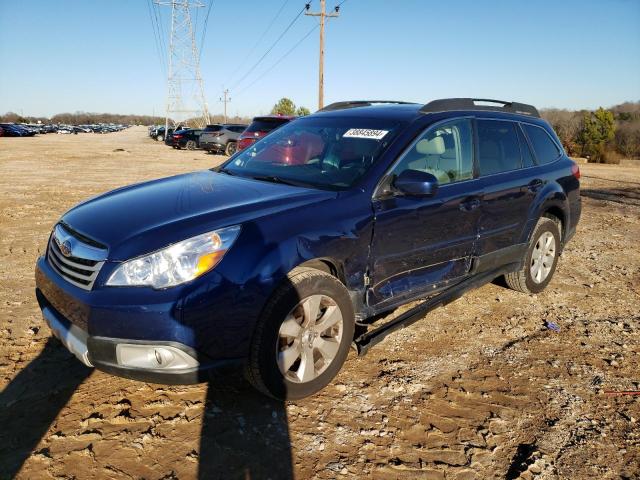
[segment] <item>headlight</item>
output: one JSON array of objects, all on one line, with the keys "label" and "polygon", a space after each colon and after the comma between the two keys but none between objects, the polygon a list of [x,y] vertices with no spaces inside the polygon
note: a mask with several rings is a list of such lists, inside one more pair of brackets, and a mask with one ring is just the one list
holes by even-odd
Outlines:
[{"label": "headlight", "polygon": [[214,268],[234,242],[240,232],[240,225],[217,230],[190,238],[148,255],[124,262],[114,271],[107,281],[106,286],[150,286],[154,288],[164,288],[178,285],[196,278]]}]

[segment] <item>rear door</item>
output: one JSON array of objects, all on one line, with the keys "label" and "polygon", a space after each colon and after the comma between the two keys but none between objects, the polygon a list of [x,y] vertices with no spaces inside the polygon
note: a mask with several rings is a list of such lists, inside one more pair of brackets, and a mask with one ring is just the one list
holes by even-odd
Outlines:
[{"label": "rear door", "polygon": [[542,187],[542,180],[536,177],[536,169],[531,154],[517,122],[491,119],[477,119],[477,148],[478,168],[484,194],[482,201],[478,244],[476,253],[479,257],[478,266],[480,270],[488,270],[513,261],[519,261],[522,256],[521,236],[529,216],[529,210],[535,197],[535,193]]},{"label": "rear door", "polygon": [[[380,309],[439,290],[468,275],[477,234],[482,192],[480,181],[473,178],[473,146],[472,119],[464,118],[445,122],[429,128],[406,150],[379,186],[373,200],[375,223],[370,256],[370,286],[367,296],[367,303]],[[402,195],[393,189],[393,179],[406,169],[428,171],[439,179],[439,189],[433,197],[415,197]]]}]

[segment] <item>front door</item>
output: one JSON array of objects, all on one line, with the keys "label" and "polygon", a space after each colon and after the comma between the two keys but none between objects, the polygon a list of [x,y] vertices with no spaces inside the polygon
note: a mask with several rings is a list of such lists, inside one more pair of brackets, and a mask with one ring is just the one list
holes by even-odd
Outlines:
[{"label": "front door", "polygon": [[[478,230],[482,193],[480,181],[473,177],[473,140],[471,119],[464,118],[432,126],[420,136],[402,156],[381,183],[373,199],[375,221],[370,260],[370,285],[367,296],[368,304],[382,310],[410,299],[430,294],[456,282],[468,274]],[[406,169],[427,171],[438,178],[439,188],[433,197],[419,197],[403,195],[393,188],[393,179]]]}]

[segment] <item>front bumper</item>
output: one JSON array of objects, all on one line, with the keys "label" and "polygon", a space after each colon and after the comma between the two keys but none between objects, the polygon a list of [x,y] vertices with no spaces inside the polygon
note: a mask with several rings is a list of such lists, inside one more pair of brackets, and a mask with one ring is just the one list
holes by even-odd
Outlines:
[{"label": "front bumper", "polygon": [[[213,373],[241,370],[244,363],[243,359],[206,360],[201,364],[202,357],[193,349],[177,342],[165,341],[147,341],[91,336],[85,331],[70,322],[59,313],[47,300],[40,291],[36,289],[36,294],[45,320],[56,337],[84,364],[118,376],[151,383],[168,384],[194,384],[208,381]],[[170,368],[135,367],[122,363],[119,347],[136,347],[146,350],[151,354],[156,351],[161,350],[179,352],[186,358],[191,359],[191,366],[183,368]]]},{"label": "front bumper", "polygon": [[[55,272],[42,256],[36,264],[36,295],[44,317],[56,337],[83,363],[123,377],[155,383],[172,384],[188,384],[206,381],[214,371],[239,367],[244,363],[251,331],[249,320],[255,315],[243,310],[249,303],[214,274],[201,283],[190,285],[188,289],[169,289],[165,291],[154,291],[150,289],[100,288],[88,291],[72,285]],[[175,356],[194,360],[183,362],[182,368],[139,368],[136,360],[133,366],[121,361],[118,352],[118,345],[147,346],[151,356],[156,348],[165,353],[167,349]],[[231,310],[238,312],[239,317],[228,315]],[[233,297],[238,303],[232,302]]]}]

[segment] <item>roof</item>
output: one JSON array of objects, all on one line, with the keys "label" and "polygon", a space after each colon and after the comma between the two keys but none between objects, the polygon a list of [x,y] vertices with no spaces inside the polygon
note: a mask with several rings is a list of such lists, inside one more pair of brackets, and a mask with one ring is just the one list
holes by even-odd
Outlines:
[{"label": "roof", "polygon": [[436,99],[424,105],[399,101],[386,101],[364,100],[336,102],[313,114],[323,116],[358,117],[367,116],[397,120],[409,120],[426,115],[438,114],[445,117],[454,112],[458,114],[472,114],[481,112],[490,116],[500,118],[513,118],[514,115],[540,121],[539,111],[534,107],[523,103],[496,100],[465,98]]}]

